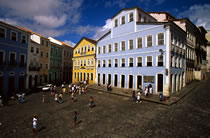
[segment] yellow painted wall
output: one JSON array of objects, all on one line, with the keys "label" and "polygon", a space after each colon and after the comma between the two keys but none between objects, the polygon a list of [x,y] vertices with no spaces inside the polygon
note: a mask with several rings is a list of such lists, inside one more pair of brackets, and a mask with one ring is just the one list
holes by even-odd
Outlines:
[{"label": "yellow painted wall", "polygon": [[[82,39],[78,45],[74,48],[73,63],[73,73],[72,77],[73,83],[74,83],[78,82],[78,78],[80,82],[81,81],[84,81],[84,73],[85,75],[85,80],[87,80],[88,72],[89,74],[89,84],[94,84],[95,79],[96,75],[96,69],[95,52],[96,48],[95,44],[90,42],[85,39]],[[93,74],[93,78],[91,81],[91,72]],[[91,64],[91,59],[93,60],[93,64]],[[86,65],[84,65],[84,61],[86,60]],[[83,52],[81,55],[82,47],[83,48]],[[90,48],[89,52],[88,50],[88,45]],[[82,80],[80,75],[82,72]],[[82,67],[81,65],[81,61],[83,62]],[[89,60],[89,66],[88,63],[88,58]],[[79,79],[78,77],[78,72],[79,73]],[[86,47],[86,52],[85,49],[85,45]],[[79,64],[78,66],[78,62],[79,60]],[[75,75],[76,72],[76,77]],[[92,49],[93,47],[93,51]],[[81,52],[78,52],[79,51]]]}]

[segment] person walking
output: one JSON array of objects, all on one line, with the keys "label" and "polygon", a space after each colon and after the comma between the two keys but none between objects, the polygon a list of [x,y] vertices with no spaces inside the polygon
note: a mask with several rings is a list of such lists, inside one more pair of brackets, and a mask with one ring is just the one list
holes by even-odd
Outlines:
[{"label": "person walking", "polygon": [[74,95],[73,91],[71,95],[72,103],[74,103]]},{"label": "person walking", "polygon": [[133,91],[132,96],[133,103],[134,102],[136,102],[136,98],[135,91]]},{"label": "person walking", "polygon": [[36,134],[37,130],[37,121],[38,119],[37,115],[34,115],[33,118],[33,133]]},{"label": "person walking", "polygon": [[141,95],[140,90],[137,94],[137,99],[136,103],[141,103]]},{"label": "person walking", "polygon": [[76,127],[77,119],[77,112],[75,110],[73,115],[74,123],[74,127]]},{"label": "person walking", "polygon": [[92,97],[90,97],[89,102],[89,107],[92,108],[93,106],[93,104],[94,102]]},{"label": "person walking", "polygon": [[45,93],[43,91],[42,102],[43,103],[45,103]]}]

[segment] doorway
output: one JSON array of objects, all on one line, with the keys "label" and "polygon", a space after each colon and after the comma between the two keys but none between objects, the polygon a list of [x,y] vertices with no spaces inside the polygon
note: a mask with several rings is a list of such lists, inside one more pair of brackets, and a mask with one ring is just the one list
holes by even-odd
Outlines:
[{"label": "doorway", "polygon": [[158,74],[158,92],[163,92],[163,74]]},{"label": "doorway", "polygon": [[133,87],[133,75],[129,75],[129,88],[132,89]]},{"label": "doorway", "polygon": [[98,73],[98,84],[100,84],[100,73]]},{"label": "doorway", "polygon": [[121,75],[121,88],[124,88],[125,86],[125,75]]},{"label": "doorway", "polygon": [[105,86],[105,74],[103,74],[103,83]]},{"label": "doorway", "polygon": [[108,85],[112,84],[111,83],[111,74],[108,74]]},{"label": "doorway", "polygon": [[19,90],[21,90],[25,89],[25,87],[24,76],[20,76],[19,79]]},{"label": "doorway", "polygon": [[8,94],[9,98],[14,92],[15,94],[15,78],[13,77],[9,77],[8,82]]},{"label": "doorway", "polygon": [[137,88],[138,90],[141,86],[142,89],[142,76],[137,76]]},{"label": "doorway", "polygon": [[114,86],[117,87],[118,77],[118,75],[116,73],[114,76]]}]

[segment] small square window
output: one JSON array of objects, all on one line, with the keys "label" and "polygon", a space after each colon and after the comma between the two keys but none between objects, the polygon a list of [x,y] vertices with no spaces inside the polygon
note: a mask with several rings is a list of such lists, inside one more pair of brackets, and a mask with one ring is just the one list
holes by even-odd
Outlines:
[{"label": "small square window", "polygon": [[17,33],[16,32],[12,32],[11,35],[11,40],[16,41],[17,41]]}]

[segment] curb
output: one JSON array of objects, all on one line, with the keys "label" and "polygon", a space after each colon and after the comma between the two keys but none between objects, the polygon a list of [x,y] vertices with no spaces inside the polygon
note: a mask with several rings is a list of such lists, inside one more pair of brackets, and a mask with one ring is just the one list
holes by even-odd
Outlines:
[{"label": "curb", "polygon": [[[192,92],[192,90],[196,88],[199,84],[199,82],[198,82],[191,88],[190,88],[187,90],[186,91],[183,95],[176,100],[169,102],[165,101],[167,102],[163,101],[163,102],[156,100],[146,98],[142,97],[140,98],[144,101],[146,101],[155,103],[164,105],[169,106],[170,106],[178,102],[182,99],[187,95]],[[105,93],[112,94],[114,95],[127,97],[131,98],[131,96],[124,94],[122,94],[114,92],[106,92],[105,90],[93,88],[89,87],[89,89],[90,89],[103,92]]]}]

